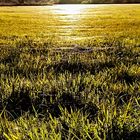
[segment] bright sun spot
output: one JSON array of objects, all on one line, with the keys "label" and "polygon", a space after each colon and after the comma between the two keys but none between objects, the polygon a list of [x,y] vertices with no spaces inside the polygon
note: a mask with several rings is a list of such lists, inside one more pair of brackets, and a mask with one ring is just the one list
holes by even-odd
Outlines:
[{"label": "bright sun spot", "polygon": [[80,4],[61,4],[59,5],[55,5],[51,7],[51,8],[55,14],[62,15],[66,15],[64,16],[69,15],[73,15],[73,16],[77,15],[84,14],[84,11],[88,11],[86,10],[100,6],[98,5],[94,5]]},{"label": "bright sun spot", "polygon": [[76,21],[83,17],[84,16],[83,13],[85,12],[82,12],[89,8],[89,6],[85,5],[73,5],[67,4],[69,5],[55,5],[55,7],[53,11],[54,13],[58,15],[59,19],[64,20],[68,20],[70,22]]},{"label": "bright sun spot", "polygon": [[77,5],[61,5],[60,7],[59,5],[58,11],[56,11],[57,14],[61,14],[72,15],[80,14],[85,8],[86,7],[79,5],[81,6]]},{"label": "bright sun spot", "polygon": [[[92,5],[87,5],[81,4],[83,5],[74,4],[76,5],[68,4],[64,4],[66,5],[61,4],[59,5],[54,5],[51,7],[50,8],[52,12],[57,18],[58,20],[62,22],[62,25],[58,27],[57,25],[57,27],[61,33],[60,37],[61,37],[65,40],[77,40],[82,38],[80,37],[75,37],[74,32],[74,31],[79,30],[79,25],[81,29],[82,24],[81,26],[80,22],[86,17],[87,17],[88,9],[96,7],[94,4],[94,6]],[[88,16],[90,14],[89,12]],[[86,28],[85,26],[84,28]]]}]

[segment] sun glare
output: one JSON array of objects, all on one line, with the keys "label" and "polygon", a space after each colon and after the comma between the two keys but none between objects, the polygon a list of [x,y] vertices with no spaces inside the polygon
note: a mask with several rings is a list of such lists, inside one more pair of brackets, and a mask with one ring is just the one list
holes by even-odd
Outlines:
[{"label": "sun glare", "polygon": [[74,40],[79,38],[74,36],[73,34],[75,30],[78,30],[79,24],[81,19],[85,17],[86,16],[88,15],[85,14],[88,9],[91,8],[91,5],[83,5],[85,4],[81,5],[75,4],[76,5],[72,4],[62,4],[60,5],[55,5],[49,8],[53,9],[52,10],[52,14],[53,12],[55,16],[56,14],[57,20],[58,18],[60,22],[61,20],[63,24],[60,27],[59,25],[59,29],[61,33],[60,37],[61,37],[66,40]]},{"label": "sun glare", "polygon": [[82,11],[84,11],[89,7],[86,5],[73,5],[67,4],[69,5],[55,5],[55,9],[54,7],[55,10],[52,9],[55,14],[59,17],[59,19],[64,21],[65,20],[71,22],[77,21],[83,17],[84,16],[83,14],[84,12]]},{"label": "sun glare", "polygon": [[63,5],[59,6],[58,12],[57,10],[56,13],[58,14],[62,14],[69,15],[73,15],[80,14],[85,8],[86,7],[79,5],[81,6],[77,5]]}]

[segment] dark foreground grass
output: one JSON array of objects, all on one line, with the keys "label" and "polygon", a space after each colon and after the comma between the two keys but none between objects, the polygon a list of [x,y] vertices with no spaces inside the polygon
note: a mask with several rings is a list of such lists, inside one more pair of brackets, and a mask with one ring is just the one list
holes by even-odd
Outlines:
[{"label": "dark foreground grass", "polygon": [[[1,136],[2,139],[140,139],[140,129],[139,124],[140,110],[140,84],[139,54],[135,53],[139,46],[133,46],[129,47],[124,45],[117,46],[109,51],[106,49],[98,50],[84,53],[80,51],[79,52],[71,53],[67,51],[54,52],[50,50],[41,51],[38,49],[33,51],[27,44],[19,51],[18,45],[14,48],[10,50],[11,54],[8,52],[1,60],[1,92],[0,96]],[[119,42],[120,41],[116,39],[116,43]],[[135,51],[132,51],[132,47]]]},{"label": "dark foreground grass", "polygon": [[[0,139],[5,140],[90,140],[122,140],[140,140],[140,38],[139,40],[140,35],[137,31],[140,24],[134,24],[129,27],[136,30],[127,30],[120,33],[119,29],[123,27],[120,25],[116,26],[112,25],[116,32],[115,36],[111,32],[107,35],[88,40],[74,41],[67,41],[61,40],[57,37],[50,37],[42,36],[40,37],[34,36],[39,27],[34,31],[33,36],[29,35],[24,36],[10,35],[4,36],[5,32],[1,37],[0,52]],[[105,24],[110,24],[106,18]],[[124,23],[120,17],[120,24]],[[79,29],[76,34],[81,34]],[[92,31],[88,31],[92,34],[96,34]],[[105,20],[103,17],[98,18],[101,19]],[[137,23],[140,22],[137,17]],[[115,18],[109,17],[113,20]],[[31,23],[35,26],[37,24]],[[93,18],[91,15],[89,18]],[[1,30],[7,30],[5,28]],[[99,34],[98,30],[96,33]],[[27,26],[31,30],[31,28]]]}]

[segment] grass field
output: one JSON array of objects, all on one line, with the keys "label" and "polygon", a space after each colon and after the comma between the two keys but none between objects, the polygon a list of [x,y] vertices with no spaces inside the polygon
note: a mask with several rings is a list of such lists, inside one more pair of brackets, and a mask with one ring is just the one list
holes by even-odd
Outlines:
[{"label": "grass field", "polygon": [[[5,140],[140,140],[140,5],[92,5],[80,11],[81,8],[71,5],[70,7],[64,6],[24,7],[0,7],[0,139]],[[73,13],[67,8],[76,10]]]}]

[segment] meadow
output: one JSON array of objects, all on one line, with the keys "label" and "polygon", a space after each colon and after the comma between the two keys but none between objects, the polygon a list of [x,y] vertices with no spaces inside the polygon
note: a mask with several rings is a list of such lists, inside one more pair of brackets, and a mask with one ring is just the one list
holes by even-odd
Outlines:
[{"label": "meadow", "polygon": [[82,5],[88,8],[81,9],[81,5],[66,5],[19,7],[0,7],[0,139],[5,140],[140,140],[140,4],[134,5]]}]

